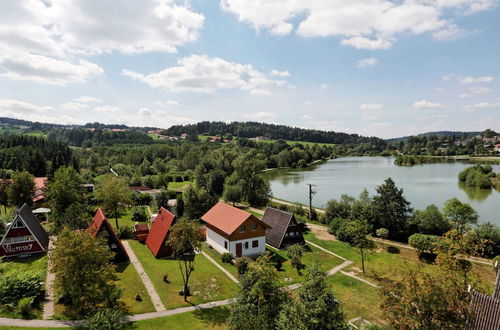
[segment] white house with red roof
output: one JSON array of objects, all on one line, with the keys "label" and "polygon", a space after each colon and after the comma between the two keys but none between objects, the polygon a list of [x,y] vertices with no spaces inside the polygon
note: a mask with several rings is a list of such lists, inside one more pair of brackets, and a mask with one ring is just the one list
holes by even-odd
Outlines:
[{"label": "white house with red roof", "polygon": [[259,255],[265,251],[266,231],[270,227],[252,214],[221,202],[219,202],[200,218],[206,225],[206,242],[220,253],[230,253],[237,257],[247,256],[251,257]]}]

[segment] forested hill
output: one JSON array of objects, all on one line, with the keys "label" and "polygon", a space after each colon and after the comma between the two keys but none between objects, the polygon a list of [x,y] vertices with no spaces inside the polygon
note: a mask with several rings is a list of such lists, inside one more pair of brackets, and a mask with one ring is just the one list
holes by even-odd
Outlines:
[{"label": "forested hill", "polygon": [[275,140],[280,139],[294,141],[303,141],[320,143],[351,144],[368,143],[378,145],[386,145],[385,141],[376,137],[365,137],[360,135],[300,128],[281,125],[253,122],[233,122],[229,123],[221,122],[212,122],[204,121],[195,124],[185,125],[178,125],[170,127],[164,134],[178,136],[183,133],[193,134],[224,135],[230,134],[237,137],[250,138],[262,136]]},{"label": "forested hill", "polygon": [[[432,136],[443,137],[461,137],[468,136],[466,137],[475,136],[481,134],[481,132],[477,131],[472,132],[456,131],[435,131],[437,132],[432,132],[422,133],[415,136],[422,137],[428,137]],[[386,139],[387,142],[396,142],[409,140],[408,139],[413,136],[403,136],[405,137],[401,137]]]}]

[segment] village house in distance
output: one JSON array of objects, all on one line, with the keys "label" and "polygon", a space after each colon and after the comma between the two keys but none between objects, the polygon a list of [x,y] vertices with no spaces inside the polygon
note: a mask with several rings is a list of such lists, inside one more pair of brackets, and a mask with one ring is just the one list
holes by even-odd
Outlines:
[{"label": "village house in distance", "polygon": [[286,212],[272,207],[267,207],[261,221],[270,227],[266,231],[266,243],[275,248],[280,249],[292,244],[306,244],[299,224],[295,218],[293,213]]},{"label": "village house in distance", "polygon": [[25,203],[21,208],[16,211],[16,214],[12,222],[8,228],[3,238],[0,242],[0,257],[4,256],[8,257],[23,256],[39,253],[43,253],[47,251],[49,242],[49,237],[45,229],[41,226],[40,222],[32,212],[30,207]]},{"label": "village house in distance", "polygon": [[92,237],[101,237],[107,240],[107,244],[110,250],[115,253],[114,262],[124,262],[129,260],[128,253],[127,255],[126,251],[117,235],[109,223],[100,207],[96,212],[93,221],[89,226],[88,230]]},{"label": "village house in distance", "polygon": [[270,227],[264,223],[252,214],[221,202],[219,202],[200,218],[206,225],[206,242],[220,253],[230,253],[234,256],[239,257],[246,256],[251,257],[259,255],[265,251],[266,231]]}]

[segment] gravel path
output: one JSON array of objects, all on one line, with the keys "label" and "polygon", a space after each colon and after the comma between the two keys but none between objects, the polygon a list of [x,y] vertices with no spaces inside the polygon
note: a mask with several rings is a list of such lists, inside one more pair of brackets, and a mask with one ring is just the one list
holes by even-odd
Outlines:
[{"label": "gravel path", "polygon": [[55,274],[49,270],[51,270],[51,256],[53,248],[53,244],[56,239],[56,236],[51,236],[49,242],[48,249],[48,253],[47,272],[45,284],[45,300],[43,306],[43,320],[47,320],[52,318],[54,314],[55,303],[54,301],[55,299],[54,294],[53,283],[55,279]]}]

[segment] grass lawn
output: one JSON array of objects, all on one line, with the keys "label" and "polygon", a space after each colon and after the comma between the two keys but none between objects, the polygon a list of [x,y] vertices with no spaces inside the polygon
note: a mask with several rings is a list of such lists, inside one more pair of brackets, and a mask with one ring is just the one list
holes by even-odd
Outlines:
[{"label": "grass lawn", "polygon": [[[147,292],[137,272],[131,263],[124,263],[117,266],[118,283],[119,287],[123,289],[121,301],[125,304],[129,314],[138,314],[150,312],[154,312],[155,309]],[[135,298],[137,293],[142,297],[142,301],[137,301]]]},{"label": "grass lawn", "polygon": [[[182,289],[183,284],[178,262],[177,260],[155,259],[147,247],[136,241],[128,241],[154,285],[162,301],[168,310],[170,309],[213,301],[226,299],[234,296],[238,290],[237,285],[233,282],[221,271],[202,255],[196,255],[195,271],[194,269],[189,283],[192,296],[188,298],[188,302],[184,302],[184,298],[177,293]],[[168,275],[168,283],[163,281],[164,275]]]},{"label": "grass lawn", "polygon": [[[225,323],[229,314],[229,307],[225,306],[209,309],[199,310],[192,312],[188,312],[175,315],[140,321],[133,323],[134,329],[141,330],[158,330],[167,329],[180,330],[189,329],[198,330],[206,329],[215,330],[226,329]],[[29,330],[40,329],[49,330],[62,329],[60,328],[43,328],[21,327],[0,327],[1,330]]]},{"label": "grass lawn", "polygon": [[186,187],[188,185],[192,183],[192,181],[184,181],[182,182],[169,182],[168,185],[168,189],[182,189]]},{"label": "grass lawn", "polygon": [[[122,227],[129,227],[133,229],[133,227],[135,223],[132,219],[133,212],[135,208],[126,208],[120,215],[118,219],[119,226]],[[110,216],[106,215],[108,218],[108,220],[112,227],[116,230],[116,222],[115,218]],[[146,208],[145,210],[146,214],[148,214]]]},{"label": "grass lawn", "polygon": [[375,323],[379,323],[383,322],[382,313],[379,306],[380,306],[381,298],[377,289],[357,280],[340,273],[338,273],[326,279],[330,285],[335,296],[342,304],[343,309],[346,315],[346,320],[361,316],[363,318]]},{"label": "grass lawn", "polygon": [[[43,254],[33,256],[24,258],[14,258],[9,261],[0,262],[0,278],[8,278],[12,274],[18,271],[32,271],[40,275],[43,283],[45,283],[45,281],[47,270],[47,256]],[[0,310],[0,316],[16,318],[20,318],[20,316],[15,313],[10,312],[6,311],[4,312]],[[34,309],[32,313],[34,318],[41,318],[42,312],[42,304],[38,308]]]},{"label": "grass lawn", "polygon": [[[401,279],[401,271],[410,267],[423,266],[426,271],[435,272],[436,266],[423,263],[419,261],[416,251],[408,249],[403,249],[391,248],[392,253],[388,253],[388,246],[384,244],[377,244],[377,248],[365,261],[366,274],[362,274],[361,269],[361,261],[357,251],[346,243],[338,241],[322,240],[318,239],[312,232],[305,235],[306,239],[323,247],[355,263],[345,269],[345,271],[352,272],[359,276],[363,277],[372,282],[382,284],[385,278],[394,280]],[[479,280],[479,285],[477,288],[486,293],[492,293],[495,277],[495,273],[493,267],[474,263],[470,276]]]},{"label": "grass lawn", "polygon": [[203,243],[202,246],[202,250],[215,260],[217,263],[227,270],[233,275],[237,278],[239,278],[239,275],[237,269],[234,265],[227,263],[223,263],[221,257],[222,256],[219,252],[212,248],[209,248],[209,244]]}]

